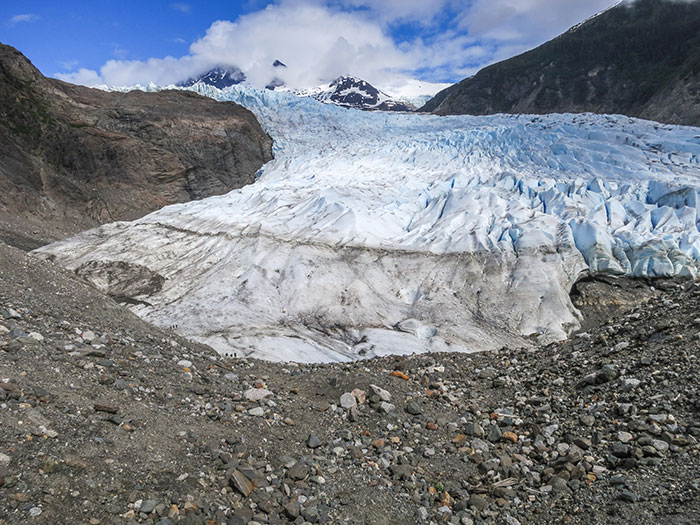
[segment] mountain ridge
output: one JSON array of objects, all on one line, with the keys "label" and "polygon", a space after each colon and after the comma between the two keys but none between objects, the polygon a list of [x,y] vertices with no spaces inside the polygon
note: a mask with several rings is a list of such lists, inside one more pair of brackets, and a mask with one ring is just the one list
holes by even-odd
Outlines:
[{"label": "mountain ridge", "polygon": [[528,52],[485,68],[475,75],[440,92],[419,110],[443,115],[456,114],[532,113],[579,113],[586,112],[627,115],[671,124],[700,125],[700,2],[674,2],[667,0],[638,0],[633,3],[623,2],[591,18],[552,40]]}]

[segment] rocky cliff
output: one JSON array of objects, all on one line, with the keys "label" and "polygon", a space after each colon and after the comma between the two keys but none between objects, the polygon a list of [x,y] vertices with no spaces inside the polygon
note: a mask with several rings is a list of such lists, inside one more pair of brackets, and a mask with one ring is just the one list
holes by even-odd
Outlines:
[{"label": "rocky cliff", "polygon": [[483,69],[478,74],[440,92],[420,110],[443,114],[463,114],[585,112],[621,114],[675,124],[700,126],[700,1],[638,0],[634,2],[624,2],[572,29],[553,40],[531,51]]},{"label": "rocky cliff", "polygon": [[166,205],[224,193],[252,182],[258,169],[272,158],[272,142],[249,111],[233,103],[222,103],[184,91],[112,93],[72,85],[45,77],[17,50],[0,44],[0,238],[19,247],[32,248],[50,240],[107,222],[134,219]]}]

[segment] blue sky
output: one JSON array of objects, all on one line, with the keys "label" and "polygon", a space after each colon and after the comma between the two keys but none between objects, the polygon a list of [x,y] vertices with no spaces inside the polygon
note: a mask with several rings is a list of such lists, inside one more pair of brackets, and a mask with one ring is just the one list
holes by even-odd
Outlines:
[{"label": "blue sky", "polygon": [[311,87],[345,73],[355,74],[396,92],[415,89],[418,81],[430,87],[458,81],[490,63],[512,56],[550,39],[576,23],[616,2],[609,0],[324,0],[173,1],[166,0],[18,1],[4,0],[0,5],[0,41],[20,49],[45,75],[85,84],[167,83],[177,81],[217,64],[241,66],[253,84],[265,84],[277,72],[270,68],[275,57],[290,65],[285,81],[292,87]]}]

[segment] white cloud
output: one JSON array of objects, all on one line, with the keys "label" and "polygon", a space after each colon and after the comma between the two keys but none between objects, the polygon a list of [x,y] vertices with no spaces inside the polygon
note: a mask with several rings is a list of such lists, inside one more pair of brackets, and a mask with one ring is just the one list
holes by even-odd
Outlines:
[{"label": "white cloud", "polygon": [[468,9],[463,12],[458,23],[460,27],[466,29],[473,38],[507,43],[512,42],[533,43],[551,39],[577,23],[615,4],[616,0],[587,0],[583,3],[579,0],[474,0]]},{"label": "white cloud", "polygon": [[[82,70],[59,75],[64,80],[81,83],[120,85],[156,83],[163,85],[177,82],[201,73],[215,65],[236,66],[244,70],[252,84],[262,87],[278,75],[291,87],[309,87],[329,81],[345,73],[356,75],[388,91],[400,92],[408,86],[416,86],[415,79],[422,80],[423,90],[430,90],[430,82],[455,81],[474,73],[484,66],[526,50],[555,36],[578,22],[613,4],[613,0],[473,0],[465,6],[464,0],[383,0],[280,0],[276,3],[232,21],[222,20],[214,22],[203,37],[192,44],[187,55],[180,57],[151,58],[145,61],[109,60],[98,72]],[[393,28],[406,23],[421,28],[420,38],[390,37]],[[287,69],[273,68],[272,64],[277,58],[288,65]]]},{"label": "white cloud", "polygon": [[379,2],[375,0],[340,0],[340,4],[345,7],[353,8],[366,9],[372,13],[372,17],[386,23],[409,22],[420,22],[424,24],[429,24],[439,15],[444,12],[447,7],[462,4],[456,0],[383,0]]},{"label": "white cloud", "polygon": [[[251,84],[264,87],[274,76],[280,76],[289,86],[306,87],[327,82],[345,73],[350,73],[381,85],[397,85],[409,77],[404,73],[414,68],[415,52],[400,49],[378,24],[361,15],[333,10],[321,5],[289,2],[279,5],[271,5],[264,9],[241,17],[235,21],[218,21],[213,23],[202,38],[191,45],[189,54],[181,58],[169,57],[137,61],[109,60],[95,75],[86,75],[85,71],[59,75],[61,79],[78,82],[90,77],[92,82],[119,85],[154,82],[158,84],[173,83],[199,73],[215,65],[234,65],[245,71]],[[287,69],[273,68],[272,64],[277,58],[288,65]]]},{"label": "white cloud", "polygon": [[40,17],[36,15],[31,13],[25,14],[19,14],[12,17],[7,22],[12,26],[13,26],[19,23],[26,23],[35,21],[39,20]]}]

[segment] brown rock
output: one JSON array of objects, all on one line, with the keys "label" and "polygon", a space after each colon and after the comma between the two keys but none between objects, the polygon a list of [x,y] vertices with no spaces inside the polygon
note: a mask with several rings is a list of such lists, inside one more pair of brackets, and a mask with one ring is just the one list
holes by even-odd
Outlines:
[{"label": "brown rock", "polygon": [[509,441],[513,443],[517,443],[518,441],[518,436],[513,432],[507,431],[502,434],[501,439],[505,441]]},{"label": "brown rock", "polygon": [[5,240],[25,249],[107,222],[135,219],[166,205],[225,193],[253,182],[257,170],[271,158],[272,141],[264,132],[251,112],[233,103],[220,102],[186,91],[112,93],[45,78],[18,50],[0,44],[0,113],[3,123],[0,127],[0,223],[6,231]]},{"label": "brown rock", "polygon": [[94,406],[94,410],[98,412],[104,412],[112,414],[116,414],[118,412],[118,408],[103,404],[97,402]]},{"label": "brown rock", "polygon": [[234,488],[240,492],[243,496],[248,497],[253,490],[254,486],[252,482],[241,472],[239,470],[235,469],[229,478],[229,484]]}]

